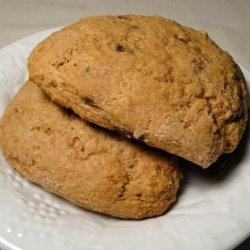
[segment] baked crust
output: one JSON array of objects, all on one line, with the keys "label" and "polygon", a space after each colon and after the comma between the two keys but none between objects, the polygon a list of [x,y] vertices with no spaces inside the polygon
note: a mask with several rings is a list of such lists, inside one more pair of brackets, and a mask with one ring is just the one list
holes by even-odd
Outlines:
[{"label": "baked crust", "polygon": [[247,119],[248,98],[245,81],[240,69],[229,54],[221,49],[210,39],[206,33],[182,26],[176,22],[155,16],[151,17],[147,16],[126,15],[124,16],[101,16],[85,18],[53,34],[34,49],[29,59],[30,79],[38,84],[55,101],[66,107],[70,107],[81,117],[91,122],[134,138],[152,146],[180,156],[205,168],[215,162],[222,153],[232,152],[238,144],[243,133]]},{"label": "baked crust", "polygon": [[56,194],[77,205],[87,209],[117,217],[133,219],[140,219],[162,214],[175,202],[182,175],[174,157],[160,153],[108,131],[90,125],[69,111],[55,104],[33,83],[28,82],[24,86],[14,98],[2,117],[0,124],[0,143],[1,149],[7,161],[17,170],[29,180],[39,185],[48,191]]}]

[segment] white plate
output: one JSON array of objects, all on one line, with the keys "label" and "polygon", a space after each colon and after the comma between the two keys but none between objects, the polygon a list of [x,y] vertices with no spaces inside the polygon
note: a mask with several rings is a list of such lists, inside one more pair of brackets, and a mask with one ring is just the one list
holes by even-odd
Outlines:
[{"label": "white plate", "polygon": [[[4,249],[46,250],[93,249],[140,250],[186,249],[195,250],[221,250],[232,248],[239,243],[250,234],[250,158],[249,133],[245,133],[243,142],[235,153],[220,160],[218,166],[206,171],[201,170],[193,166],[185,169],[185,178],[183,190],[180,194],[178,202],[169,212],[162,216],[155,218],[138,221],[128,221],[116,219],[100,215],[78,208],[30,183],[11,168],[0,153],[0,247]],[[27,57],[33,47],[56,29],[39,33],[23,39],[14,43],[0,51],[0,117],[10,100],[27,78]],[[242,68],[248,83],[250,82],[250,72]]]}]

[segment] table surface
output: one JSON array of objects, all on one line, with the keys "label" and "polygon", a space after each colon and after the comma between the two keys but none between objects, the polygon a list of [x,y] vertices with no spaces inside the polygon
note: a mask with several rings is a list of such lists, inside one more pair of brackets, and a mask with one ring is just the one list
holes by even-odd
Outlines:
[{"label": "table surface", "polygon": [[[104,1],[100,0],[45,0],[41,1],[29,0],[0,0],[0,48],[4,47],[14,41],[31,34],[54,27],[66,25],[75,21],[84,16],[91,15],[122,14],[132,13],[148,15],[160,15],[177,21],[187,26],[202,30],[206,30],[212,39],[221,47],[229,52],[237,62],[244,66],[249,70],[250,66],[250,17],[249,13],[250,7],[250,0],[185,0],[119,0],[108,0]],[[235,249],[240,250],[250,249],[250,238]]]}]

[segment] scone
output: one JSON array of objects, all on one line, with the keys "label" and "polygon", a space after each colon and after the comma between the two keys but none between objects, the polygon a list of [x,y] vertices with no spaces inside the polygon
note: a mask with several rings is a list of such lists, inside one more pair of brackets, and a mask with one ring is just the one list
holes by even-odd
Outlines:
[{"label": "scone", "polygon": [[64,106],[73,109],[75,113],[89,121],[145,143],[182,157],[199,165],[204,168],[210,166],[223,153],[228,153],[233,151],[239,143],[246,124],[248,100],[245,81],[241,71],[230,55],[221,49],[208,37],[207,33],[198,31],[180,25],[176,22],[155,16],[124,15],[126,16],[102,16],[85,18],[53,34],[34,49],[29,59],[30,79],[38,84],[55,101]]},{"label": "scone", "polygon": [[174,157],[160,153],[108,131],[90,125],[72,113],[51,102],[40,88],[28,81],[9,105],[0,123],[0,143],[3,154],[9,163],[29,180],[81,207],[98,212],[122,218],[139,219],[163,214],[175,200],[182,175]]}]

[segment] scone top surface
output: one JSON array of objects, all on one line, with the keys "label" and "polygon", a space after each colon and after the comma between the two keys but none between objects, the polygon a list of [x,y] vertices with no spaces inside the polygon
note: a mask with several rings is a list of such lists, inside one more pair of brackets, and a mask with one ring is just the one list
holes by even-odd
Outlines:
[{"label": "scone top surface", "polygon": [[173,21],[156,16],[152,17],[132,15],[124,16],[101,16],[85,18],[53,34],[35,48],[29,59],[30,78],[46,91],[53,99],[62,105],[70,107],[80,116],[99,125],[119,132],[143,141],[148,144],[185,158],[203,167],[209,167],[222,153],[233,151],[241,138],[247,118],[247,93],[244,78],[239,68],[230,55],[222,50],[208,37],[207,33],[196,31],[190,28],[184,27]]}]

